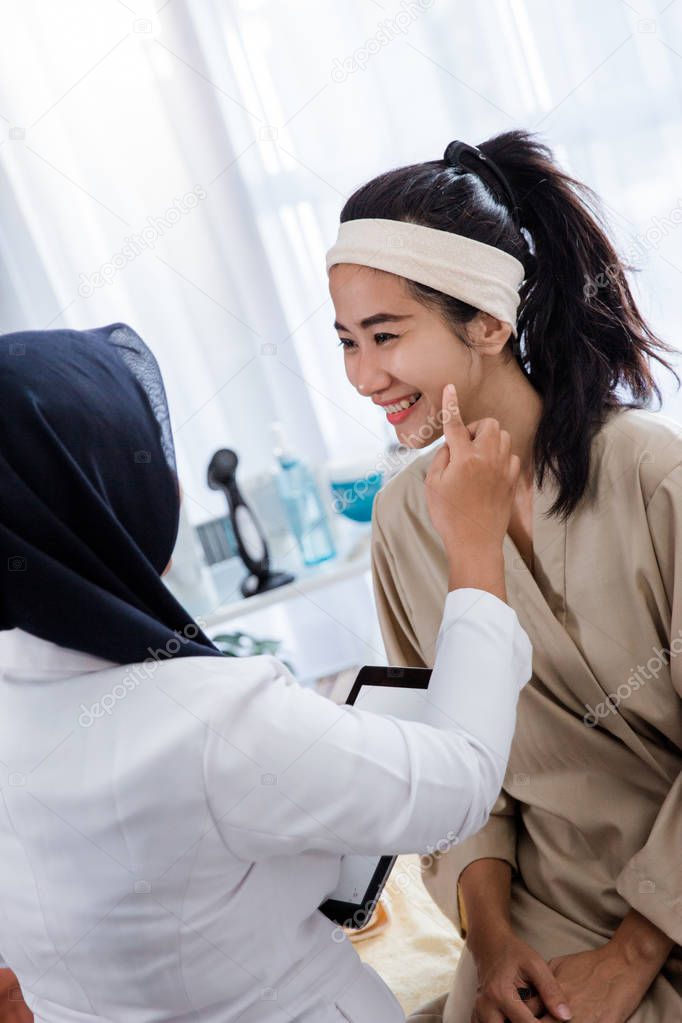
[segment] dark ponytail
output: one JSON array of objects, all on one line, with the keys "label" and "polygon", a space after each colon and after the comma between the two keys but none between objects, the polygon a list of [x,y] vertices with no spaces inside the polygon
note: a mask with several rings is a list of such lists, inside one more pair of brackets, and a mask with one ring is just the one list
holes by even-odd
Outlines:
[{"label": "dark ponytail", "polygon": [[[443,159],[392,170],[361,187],[345,204],[340,221],[369,217],[409,221],[458,233],[501,248],[522,261],[527,275],[521,287],[516,343],[512,337],[509,349],[543,400],[543,411],[535,438],[534,457],[537,483],[541,485],[549,469],[557,480],[559,495],[550,512],[567,518],[582,498],[588,482],[591,441],[610,408],[643,408],[662,396],[649,366],[653,358],[679,378],[665,357],[675,351],[653,333],[641,317],[624,273],[634,268],[622,261],[609,241],[595,192],[559,169],[549,148],[528,132],[512,129],[480,144],[478,148],[497,166],[510,187],[517,207],[513,209],[507,189],[486,162],[462,155],[453,167]],[[474,307],[414,282],[408,284],[415,298],[438,308],[459,333],[478,311]]]}]

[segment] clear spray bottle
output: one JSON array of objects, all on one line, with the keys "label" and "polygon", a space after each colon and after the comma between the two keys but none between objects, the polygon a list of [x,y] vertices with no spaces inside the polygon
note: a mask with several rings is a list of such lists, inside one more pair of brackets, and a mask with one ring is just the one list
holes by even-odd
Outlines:
[{"label": "clear spray bottle", "polygon": [[292,452],[287,443],[281,423],[277,422],[272,424],[275,456],[279,465],[278,482],[279,491],[285,510],[290,528],[300,549],[304,563],[312,567],[336,556],[336,550],[330,526],[314,476],[306,464]]}]

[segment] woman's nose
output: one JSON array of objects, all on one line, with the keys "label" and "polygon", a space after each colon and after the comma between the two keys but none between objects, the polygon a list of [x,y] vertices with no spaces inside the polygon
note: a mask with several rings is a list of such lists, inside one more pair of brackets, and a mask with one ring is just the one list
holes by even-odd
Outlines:
[{"label": "woman's nose", "polygon": [[355,378],[352,383],[362,395],[367,396],[385,389],[390,385],[391,377],[389,373],[381,367],[378,361],[371,357],[362,357],[356,369]]}]

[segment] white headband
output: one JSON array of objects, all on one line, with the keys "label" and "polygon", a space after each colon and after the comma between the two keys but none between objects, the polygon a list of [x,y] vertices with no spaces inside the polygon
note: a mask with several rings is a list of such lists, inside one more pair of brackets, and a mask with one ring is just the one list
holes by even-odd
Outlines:
[{"label": "white headband", "polygon": [[327,272],[337,263],[359,264],[386,271],[433,288],[438,291],[459,299],[510,324],[516,337],[516,315],[520,299],[518,290],[525,276],[523,264],[510,254],[498,248],[460,235],[407,222],[382,219],[359,219],[341,223],[336,242],[326,253]]}]

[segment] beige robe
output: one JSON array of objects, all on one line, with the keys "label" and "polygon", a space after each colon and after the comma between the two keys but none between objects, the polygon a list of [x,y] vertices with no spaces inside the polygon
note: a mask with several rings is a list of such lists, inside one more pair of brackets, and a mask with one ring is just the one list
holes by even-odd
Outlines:
[{"label": "beige robe", "polygon": [[[465,936],[458,898],[458,877],[467,864],[484,856],[504,859],[513,866],[512,917],[516,931],[546,958],[598,947],[608,939],[632,906],[677,942],[673,952],[632,1019],[639,1023],[682,1020],[682,669],[682,428],[661,414],[628,410],[612,412],[593,441],[589,493],[565,524],[545,514],[558,493],[553,479],[534,491],[533,525],[534,573],[529,570],[509,535],[504,542],[507,594],[534,646],[533,677],[521,695],[514,743],[503,790],[488,824],[474,837],[433,860],[423,880],[438,905]],[[386,486],[375,503],[373,549],[375,587],[384,638],[391,664],[430,666],[447,586],[445,551],[427,516],[423,482],[432,451],[414,461]],[[477,974],[465,945],[450,996],[440,998],[413,1019],[469,1023]]]}]

